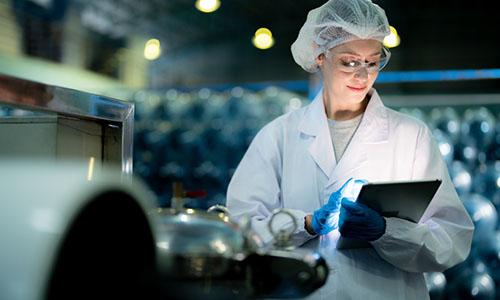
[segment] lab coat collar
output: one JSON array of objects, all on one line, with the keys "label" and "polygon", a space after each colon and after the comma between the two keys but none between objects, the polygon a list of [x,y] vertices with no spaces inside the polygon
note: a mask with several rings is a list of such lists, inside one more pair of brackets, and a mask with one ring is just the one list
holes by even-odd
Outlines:
[{"label": "lab coat collar", "polygon": [[377,92],[373,88],[369,92],[371,98],[368,104],[358,129],[353,137],[346,150],[342,159],[338,163],[335,156],[328,126],[326,113],[323,102],[322,89],[307,108],[305,115],[302,121],[299,125],[299,130],[304,134],[316,137],[309,147],[309,152],[319,167],[329,179],[327,187],[331,186],[335,183],[341,181],[339,184],[356,170],[360,168],[367,160],[364,144],[382,143],[388,141],[388,117],[387,110],[383,104]]},{"label": "lab coat collar", "polygon": [[304,117],[302,121],[299,125],[299,130],[308,135],[317,136],[320,132],[326,126],[327,128],[327,119],[323,102],[323,89],[321,89],[313,100],[308,106]]},{"label": "lab coat collar", "polygon": [[322,96],[323,90],[321,89],[317,95],[307,108],[303,119],[299,126],[299,130],[304,134],[316,137],[315,138],[309,148],[309,152],[318,166],[327,177],[331,174],[336,165],[336,161],[332,143],[331,141],[329,129]]},{"label": "lab coat collar", "polygon": [[388,112],[376,90],[372,88],[368,94],[371,97],[366,109],[363,117],[357,132],[363,137],[363,142],[369,144],[380,143],[388,141],[389,128],[388,119]]},{"label": "lab coat collar", "polygon": [[[378,143],[387,141],[389,129],[388,128],[388,116],[386,107],[383,104],[376,90],[372,88],[368,93],[371,97],[366,109],[358,130],[358,132],[364,132],[364,143]],[[321,136],[326,132],[329,136],[327,118],[323,102],[323,89],[321,89],[307,109],[304,117],[299,126],[299,130],[305,134],[315,136]]]}]

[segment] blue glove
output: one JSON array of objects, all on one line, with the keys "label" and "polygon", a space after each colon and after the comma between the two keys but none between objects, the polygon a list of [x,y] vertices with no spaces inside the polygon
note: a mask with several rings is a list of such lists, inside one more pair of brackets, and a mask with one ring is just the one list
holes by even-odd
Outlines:
[{"label": "blue glove", "polygon": [[349,178],[340,189],[330,195],[328,202],[319,209],[315,211],[311,220],[311,224],[313,229],[315,233],[319,235],[323,235],[328,233],[338,227],[338,215],[340,207],[340,202],[343,197],[348,194],[352,196],[353,190],[357,190],[357,193],[359,193],[360,185],[367,182],[364,180],[356,180],[352,183],[353,178]]},{"label": "blue glove", "polygon": [[340,209],[339,226],[339,231],[342,236],[349,238],[356,238],[371,241],[373,241],[381,237],[385,232],[386,226],[385,219],[376,211],[361,203],[354,202],[344,197],[341,202],[342,205]]}]

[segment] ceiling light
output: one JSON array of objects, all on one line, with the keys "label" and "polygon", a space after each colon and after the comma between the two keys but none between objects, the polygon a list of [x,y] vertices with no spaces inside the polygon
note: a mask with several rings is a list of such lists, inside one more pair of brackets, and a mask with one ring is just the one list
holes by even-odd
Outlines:
[{"label": "ceiling light", "polygon": [[390,31],[391,31],[390,35],[386,36],[383,41],[383,44],[387,47],[392,48],[397,47],[400,43],[400,38],[396,30],[393,26],[390,26]]},{"label": "ceiling light", "polygon": [[256,47],[263,50],[271,48],[274,44],[274,39],[270,30],[266,28],[261,28],[256,31],[254,36],[252,40],[253,45]]},{"label": "ceiling light", "polygon": [[146,44],[145,46],[144,53],[145,58],[149,60],[153,60],[157,59],[160,55],[161,51],[160,44],[159,40],[155,39],[150,39]]},{"label": "ceiling light", "polygon": [[206,13],[210,13],[216,11],[220,6],[220,1],[218,0],[197,0],[195,4],[195,7],[200,11]]}]

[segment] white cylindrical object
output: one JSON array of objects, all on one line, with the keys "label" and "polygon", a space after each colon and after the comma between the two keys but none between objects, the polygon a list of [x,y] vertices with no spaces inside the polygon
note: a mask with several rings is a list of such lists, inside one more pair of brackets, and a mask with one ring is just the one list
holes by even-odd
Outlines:
[{"label": "white cylindrical object", "polygon": [[[65,162],[54,162],[26,161],[26,159],[11,159],[7,161],[0,161],[0,239],[2,243],[0,254],[0,299],[20,300],[29,299],[44,299],[53,267],[57,260],[58,252],[68,230],[83,208],[101,194],[111,191],[119,191],[131,197],[141,208],[146,216],[148,211],[154,210],[154,206],[145,187],[138,182],[123,182],[120,171],[102,170],[92,170],[93,174],[89,179],[89,164]],[[147,218],[154,236],[154,227],[151,218]]]}]

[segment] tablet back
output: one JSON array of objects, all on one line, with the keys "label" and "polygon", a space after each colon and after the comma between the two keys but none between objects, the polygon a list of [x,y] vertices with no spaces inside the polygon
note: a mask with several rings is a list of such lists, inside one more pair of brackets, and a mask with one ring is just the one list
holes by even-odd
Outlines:
[{"label": "tablet back", "polygon": [[[416,223],[419,221],[435,194],[442,181],[436,178],[435,180],[386,182],[365,184],[360,191],[357,202],[362,203],[379,212],[383,217],[398,217]],[[371,247],[370,243],[362,240],[345,238],[341,236],[338,241],[337,245],[337,249],[343,249]]]},{"label": "tablet back", "polygon": [[380,183],[369,183],[364,185],[361,190],[357,201],[366,205],[377,211],[386,217],[396,217],[408,220],[413,222],[418,223],[441,183],[441,180],[428,180],[424,181],[408,181]]}]

